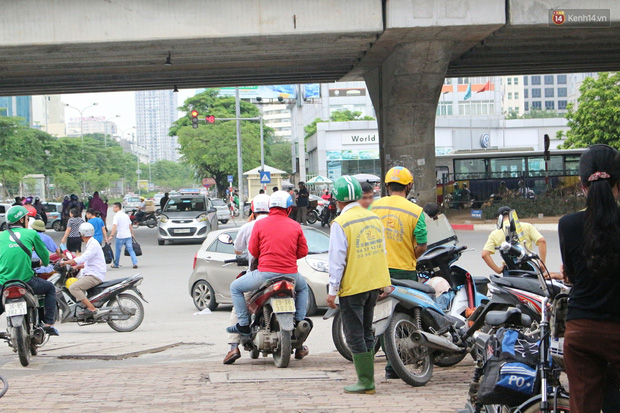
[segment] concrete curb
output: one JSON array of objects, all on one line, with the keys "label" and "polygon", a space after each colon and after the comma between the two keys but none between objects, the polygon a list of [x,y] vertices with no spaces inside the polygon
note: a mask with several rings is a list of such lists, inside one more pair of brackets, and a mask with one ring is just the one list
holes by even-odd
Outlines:
[{"label": "concrete curb", "polygon": [[[461,231],[484,231],[489,232],[497,228],[495,224],[453,224],[452,226],[454,230]],[[558,228],[558,224],[537,224],[533,226],[535,226],[537,230],[542,231],[552,231],[557,232]]]}]

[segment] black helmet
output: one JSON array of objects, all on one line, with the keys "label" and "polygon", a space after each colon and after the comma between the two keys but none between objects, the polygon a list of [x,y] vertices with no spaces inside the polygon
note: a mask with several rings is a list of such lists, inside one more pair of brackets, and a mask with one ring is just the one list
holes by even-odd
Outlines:
[{"label": "black helmet", "polygon": [[497,214],[498,216],[503,215],[507,215],[510,213],[511,209],[511,208],[507,206],[503,206],[498,209]]},{"label": "black helmet", "polygon": [[78,196],[74,194],[71,194],[70,199],[76,201],[78,200]]}]

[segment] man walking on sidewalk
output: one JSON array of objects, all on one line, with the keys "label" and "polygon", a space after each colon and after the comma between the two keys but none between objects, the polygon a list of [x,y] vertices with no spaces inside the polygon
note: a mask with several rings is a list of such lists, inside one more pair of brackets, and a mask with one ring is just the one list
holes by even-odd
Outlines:
[{"label": "man walking on sidewalk", "polygon": [[133,230],[129,216],[123,211],[121,203],[117,202],[113,204],[113,211],[115,215],[113,219],[113,228],[107,242],[111,242],[112,238],[116,235],[116,248],[114,262],[111,268],[119,268],[120,253],[123,245],[129,253],[133,264],[134,269],[138,268],[137,262],[137,258],[133,249],[133,237],[134,235]]},{"label": "man walking on sidewalk", "polygon": [[339,296],[343,328],[347,343],[353,355],[353,360],[358,378],[358,383],[344,387],[345,392],[370,394],[375,393],[374,376],[374,337],[372,326],[374,307],[381,289],[391,285],[383,235],[383,226],[378,216],[364,208],[357,201],[362,198],[362,187],[356,179],[345,175],[336,180],[333,193],[337,201],[341,214],[332,222],[329,252],[329,293],[327,301],[330,308],[336,308],[335,297]]}]

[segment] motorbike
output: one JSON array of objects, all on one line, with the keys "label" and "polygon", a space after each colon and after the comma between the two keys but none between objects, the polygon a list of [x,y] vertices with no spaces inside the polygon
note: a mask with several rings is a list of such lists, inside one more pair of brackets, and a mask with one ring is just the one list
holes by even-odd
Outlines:
[{"label": "motorbike", "polygon": [[[469,393],[470,399],[460,413],[498,412],[543,413],[560,413],[569,412],[568,392],[564,389],[560,381],[560,374],[563,369],[562,337],[563,327],[562,322],[568,296],[565,291],[545,280],[540,267],[534,260],[538,258],[534,253],[528,253],[521,259],[530,261],[538,270],[536,276],[542,295],[539,318],[540,322],[535,339],[539,340],[538,345],[519,339],[516,344],[520,351],[525,351],[526,347],[537,347],[535,355],[537,363],[536,379],[541,384],[533,386],[541,390],[524,401],[498,405],[485,405],[479,394],[487,376],[495,377],[491,372],[489,360],[499,357],[497,346],[497,335],[500,329],[522,333],[525,338],[531,330],[533,319],[516,307],[501,311],[487,311],[484,317],[486,325],[491,329],[486,332],[476,330],[474,337],[475,370]],[[523,388],[522,370],[514,370],[507,378],[508,387]],[[515,247],[506,242],[501,246],[506,251]]]},{"label": "motorbike", "polygon": [[324,227],[327,225],[329,225],[338,214],[337,206],[335,198],[331,198],[328,205],[324,206],[320,213],[319,218],[321,222],[321,226]]},{"label": "motorbike", "polygon": [[57,264],[55,268],[56,273],[49,278],[56,288],[58,310],[57,315],[58,319],[61,323],[76,322],[79,326],[101,323],[106,323],[114,330],[120,332],[130,332],[136,330],[142,323],[144,316],[144,307],[138,298],[134,295],[125,293],[129,290],[133,291],[142,301],[147,302],[138,288],[143,280],[139,273],[130,277],[103,282],[87,291],[87,297],[99,311],[96,315],[87,315],[82,304],[76,301],[66,286],[67,279],[78,276],[78,272],[70,266]]},{"label": "motorbike", "polygon": [[[272,354],[276,368],[286,368],[289,364],[291,355],[295,349],[301,349],[312,329],[313,325],[311,320],[307,319],[294,323],[295,305],[295,279],[283,276],[267,280],[255,291],[246,296],[246,302],[251,318],[250,326],[251,334],[247,337],[242,336],[241,343],[252,359],[257,359],[261,353],[265,356]],[[248,266],[248,258],[239,256],[234,259],[224,261],[224,265],[235,263],[239,266]],[[223,239],[227,243],[233,240]]]},{"label": "motorbike", "polygon": [[141,226],[146,226],[149,228],[154,228],[157,226],[158,220],[155,212],[145,212],[138,220],[137,215],[137,210],[132,210],[130,217],[131,222],[134,229],[136,229]]},{"label": "motorbike", "polygon": [[[13,350],[18,353],[21,365],[25,367],[29,365],[31,356],[37,355],[39,347],[46,343],[49,336],[42,327],[44,300],[44,295],[35,295],[30,287],[24,282],[20,280],[9,280],[2,286],[2,306],[6,315],[7,333],[0,333],[0,338],[4,339]],[[33,259],[32,268],[39,266],[40,261]]]}]

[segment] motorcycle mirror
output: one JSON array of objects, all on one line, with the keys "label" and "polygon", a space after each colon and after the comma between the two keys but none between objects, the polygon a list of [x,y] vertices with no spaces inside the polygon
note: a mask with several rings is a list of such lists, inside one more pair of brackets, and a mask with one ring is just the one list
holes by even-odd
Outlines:
[{"label": "motorcycle mirror", "polygon": [[219,241],[224,244],[231,245],[233,244],[233,240],[231,236],[230,235],[226,233],[221,233],[223,234],[218,235],[218,241]]}]

